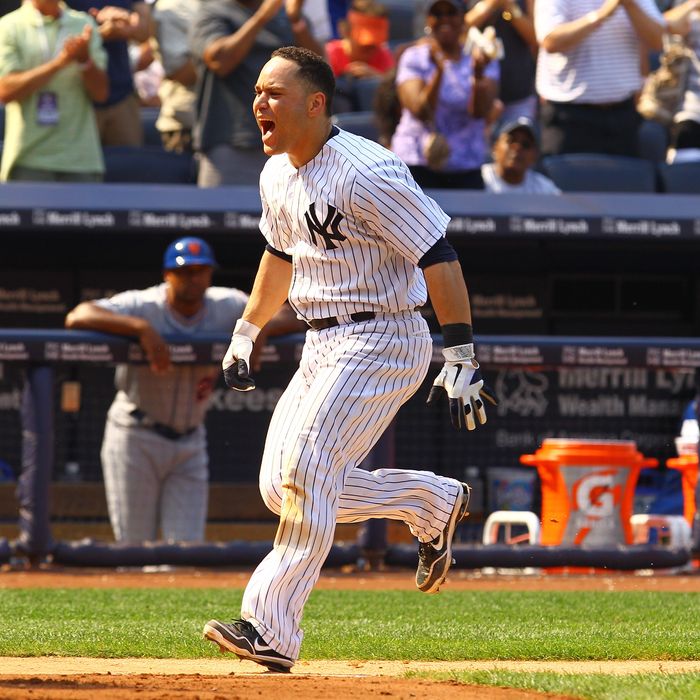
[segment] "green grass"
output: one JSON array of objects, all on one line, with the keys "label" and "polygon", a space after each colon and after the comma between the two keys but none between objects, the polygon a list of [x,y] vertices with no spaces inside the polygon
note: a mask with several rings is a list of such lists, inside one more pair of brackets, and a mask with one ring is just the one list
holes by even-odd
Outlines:
[{"label": "green grass", "polygon": [[[320,590],[313,593],[306,608],[303,626],[305,632],[302,659],[387,659],[442,660],[478,659],[567,660],[604,659],[700,659],[700,594],[651,592],[478,592],[446,591],[435,597],[411,591],[362,592]],[[237,616],[241,599],[241,590],[144,589],[4,589],[0,614],[0,655],[17,656],[52,655],[111,657],[196,658],[216,656],[216,648],[200,639],[202,624],[211,617],[226,619]]]},{"label": "green grass", "polygon": [[411,673],[411,677],[439,680],[450,680],[475,685],[486,685],[508,687],[567,695],[588,700],[693,700],[700,697],[700,673],[689,673],[669,674],[665,673],[635,674],[620,676],[605,674],[574,674],[532,673],[496,671],[437,673]]}]

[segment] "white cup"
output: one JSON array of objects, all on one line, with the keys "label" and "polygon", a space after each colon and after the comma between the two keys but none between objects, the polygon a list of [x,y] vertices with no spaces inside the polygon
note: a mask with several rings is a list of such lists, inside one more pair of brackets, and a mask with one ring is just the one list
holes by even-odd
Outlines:
[{"label": "white cup", "polygon": [[679,456],[686,455],[698,455],[698,441],[682,437],[675,437],[675,443],[676,451]]}]

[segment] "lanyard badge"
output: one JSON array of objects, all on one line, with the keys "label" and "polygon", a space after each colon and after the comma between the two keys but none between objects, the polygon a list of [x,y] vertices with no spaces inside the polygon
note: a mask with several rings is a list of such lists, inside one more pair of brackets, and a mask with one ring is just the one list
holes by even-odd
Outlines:
[{"label": "lanyard badge", "polygon": [[41,126],[56,126],[59,122],[58,96],[56,92],[49,91],[43,91],[38,94],[37,99],[37,124]]},{"label": "lanyard badge", "polygon": [[[37,124],[41,126],[56,126],[59,122],[58,94],[54,91],[46,90],[38,93],[37,98],[36,116]],[[53,49],[49,46],[49,40],[44,21],[44,17],[39,11],[35,10],[38,18],[37,31],[37,37],[41,47],[43,61],[47,62],[59,52],[66,37],[65,27],[60,16],[56,21],[59,25]]]}]

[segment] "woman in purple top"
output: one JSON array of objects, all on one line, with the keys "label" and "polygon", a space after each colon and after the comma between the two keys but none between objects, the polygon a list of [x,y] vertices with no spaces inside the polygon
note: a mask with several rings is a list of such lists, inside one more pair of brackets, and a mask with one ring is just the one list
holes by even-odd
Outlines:
[{"label": "woman in purple top", "polygon": [[[391,142],[391,149],[408,165],[418,184],[425,188],[458,188],[483,189],[480,168],[488,154],[484,118],[488,115],[498,90],[499,67],[496,62],[491,63],[481,51],[475,50],[469,55],[464,55],[464,8],[460,0],[437,0],[429,6],[426,21],[427,40],[420,41],[403,52],[398,64],[396,82],[402,115]],[[430,136],[435,132],[441,134],[449,147],[449,155],[441,160],[428,155],[442,151],[445,144]]]}]

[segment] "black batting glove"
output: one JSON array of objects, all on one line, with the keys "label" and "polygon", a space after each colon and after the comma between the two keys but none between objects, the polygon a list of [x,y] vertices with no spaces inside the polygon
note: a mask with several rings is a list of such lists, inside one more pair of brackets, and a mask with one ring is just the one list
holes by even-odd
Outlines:
[{"label": "black batting glove", "polygon": [[222,361],[222,367],[226,384],[229,388],[239,391],[252,391],[255,387],[255,380],[249,375],[250,358],[255,340],[260,330],[256,325],[240,319],[236,323],[229,347]]}]

